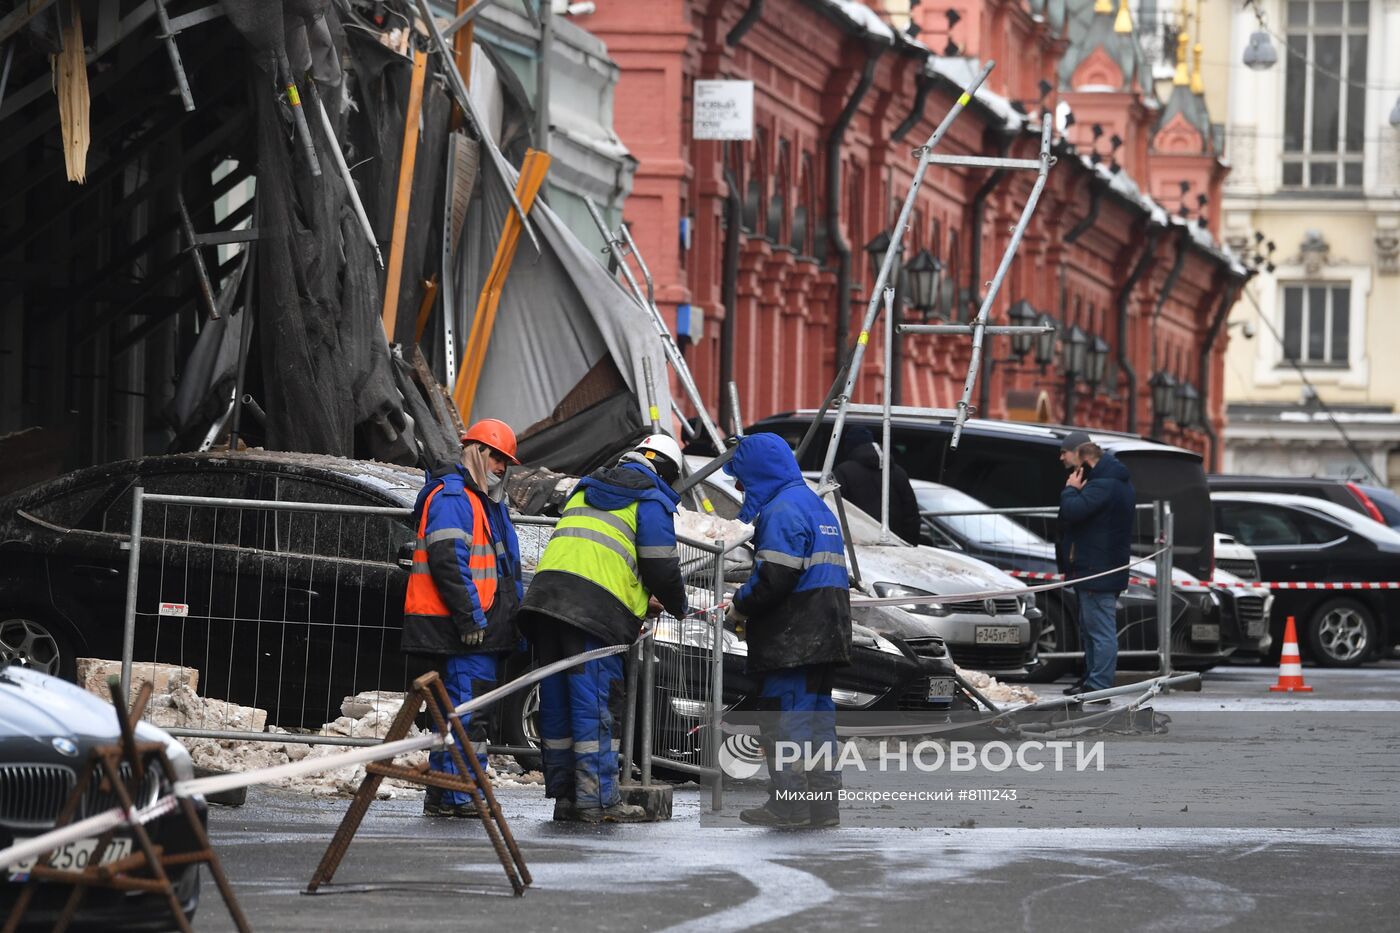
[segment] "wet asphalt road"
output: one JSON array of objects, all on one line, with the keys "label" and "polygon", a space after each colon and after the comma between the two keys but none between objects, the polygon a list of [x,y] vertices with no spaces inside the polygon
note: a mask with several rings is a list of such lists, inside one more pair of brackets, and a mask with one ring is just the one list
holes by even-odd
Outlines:
[{"label": "wet asphalt road", "polygon": [[[678,789],[673,820],[663,824],[592,827],[548,822],[549,807],[538,788],[509,787],[498,791],[535,881],[523,898],[514,898],[479,823],[425,819],[418,799],[375,802],[329,893],[301,894],[347,802],[256,789],[242,809],[211,808],[211,833],[254,930],[361,931],[472,928],[535,930],[654,930],[927,929],[1060,931],[1129,930],[1375,930],[1391,928],[1400,905],[1400,811],[1377,813],[1372,824],[1340,828],[1260,828],[1248,818],[1223,828],[844,828],[824,831],[775,831],[701,825],[702,792]],[[1279,702],[1321,705],[1332,711],[1400,712],[1400,662],[1354,672],[1306,671],[1317,692],[1303,701],[1275,697]],[[1268,699],[1273,671],[1233,667],[1209,674],[1203,693],[1165,697],[1158,708],[1182,710],[1256,705]],[[207,877],[196,929],[233,929]],[[1372,715],[1375,743],[1395,749],[1397,732]],[[730,796],[731,805],[750,795],[742,791]]]}]

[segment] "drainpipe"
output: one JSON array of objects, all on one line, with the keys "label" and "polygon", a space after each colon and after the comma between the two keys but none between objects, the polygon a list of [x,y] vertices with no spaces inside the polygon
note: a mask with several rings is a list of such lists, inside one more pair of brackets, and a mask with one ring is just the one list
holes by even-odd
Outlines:
[{"label": "drainpipe", "polygon": [[[729,144],[725,142],[723,149],[723,175],[728,191],[725,203],[726,231],[722,264],[721,300],[725,310],[719,334],[719,372],[717,409],[725,420],[733,422],[732,407],[725,403],[725,392],[733,380],[737,303],[737,278],[739,266],[742,213],[742,201],[737,180],[727,157]],[[741,429],[742,425],[730,424],[728,430],[734,434]]]},{"label": "drainpipe", "polygon": [[1090,194],[1090,202],[1088,212],[1084,218],[1075,224],[1073,228],[1064,235],[1063,242],[1072,243],[1095,224],[1099,215],[1102,196],[1108,187],[1107,183],[1102,181],[1095,176],[1089,182]]},{"label": "drainpipe", "polygon": [[1211,369],[1210,360],[1214,345],[1246,280],[1242,279],[1233,282],[1224,289],[1215,315],[1207,331],[1199,359],[1199,376],[1202,429],[1209,439],[1208,472],[1216,472],[1218,468],[1218,438],[1208,414]]},{"label": "drainpipe", "polygon": [[[983,217],[986,200],[1006,174],[1005,169],[996,169],[986,178],[973,197],[970,208],[972,216],[972,237],[970,255],[970,285],[975,292],[978,307],[982,299],[981,288],[982,242]],[[989,382],[991,361],[994,355],[989,353],[983,357],[982,371],[979,375],[979,392],[978,411],[984,413],[988,410],[990,394]],[[1003,135],[998,154],[1001,158],[1007,158],[1013,139],[1012,135]]]},{"label": "drainpipe", "polygon": [[1154,225],[1149,218],[1147,223],[1146,244],[1133,269],[1119,292],[1117,300],[1118,322],[1118,365],[1125,379],[1128,402],[1127,409],[1127,431],[1134,434],[1137,430],[1137,373],[1131,362],[1128,337],[1129,305],[1133,291],[1140,280],[1155,260],[1156,252],[1166,228]]},{"label": "drainpipe", "polygon": [[1164,281],[1156,302],[1151,320],[1152,349],[1151,363],[1154,370],[1158,367],[1157,340],[1157,329],[1161,313],[1175,286],[1184,267],[1190,235],[1189,230],[1183,227],[1177,237],[1177,251],[1173,264]]},{"label": "drainpipe", "polygon": [[867,56],[857,83],[841,112],[832,126],[826,142],[826,234],[831,248],[837,257],[835,358],[838,369],[848,351],[851,272],[851,251],[841,234],[839,227],[842,195],[841,176],[841,148],[850,123],[873,82],[876,66],[887,46],[866,44]]},{"label": "drainpipe", "polygon": [[[751,0],[749,7],[727,34],[725,38],[726,44],[732,47],[737,46],[744,36],[760,19],[764,4],[764,0]],[[720,406],[722,411],[724,406]]]},{"label": "drainpipe", "polygon": [[916,76],[916,95],[909,113],[893,132],[891,138],[895,142],[900,142],[923,118],[928,94],[936,82],[936,78],[922,70]]}]

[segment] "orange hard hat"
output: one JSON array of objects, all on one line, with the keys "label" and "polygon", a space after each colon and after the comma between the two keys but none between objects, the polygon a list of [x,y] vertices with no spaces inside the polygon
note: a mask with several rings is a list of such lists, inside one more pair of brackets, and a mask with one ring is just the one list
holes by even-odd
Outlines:
[{"label": "orange hard hat", "polygon": [[484,444],[507,458],[511,463],[519,465],[520,461],[516,457],[517,446],[514,432],[505,422],[495,419],[487,418],[474,423],[461,438],[463,444],[474,441]]}]

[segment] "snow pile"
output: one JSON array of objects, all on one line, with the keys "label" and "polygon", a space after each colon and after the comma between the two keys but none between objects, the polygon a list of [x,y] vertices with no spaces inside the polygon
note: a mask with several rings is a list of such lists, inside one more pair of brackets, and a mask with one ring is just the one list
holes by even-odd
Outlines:
[{"label": "snow pile", "polygon": [[995,678],[983,672],[968,670],[958,667],[957,672],[989,700],[995,703],[1035,703],[1041,698],[1026,686],[1001,683]]},{"label": "snow pile", "polygon": [[753,533],[753,526],[746,523],[722,518],[717,515],[686,510],[682,510],[675,514],[675,531],[679,536],[713,545],[723,541],[732,546],[738,542],[749,539]]}]

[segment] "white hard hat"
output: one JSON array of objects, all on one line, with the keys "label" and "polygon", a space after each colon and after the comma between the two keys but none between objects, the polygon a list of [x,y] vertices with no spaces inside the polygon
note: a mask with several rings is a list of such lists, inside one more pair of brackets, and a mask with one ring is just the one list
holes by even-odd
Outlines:
[{"label": "white hard hat", "polygon": [[673,470],[669,471],[678,476],[683,464],[683,454],[679,443],[672,437],[663,433],[658,433],[647,436],[633,449],[648,461],[659,457],[668,460]]}]

